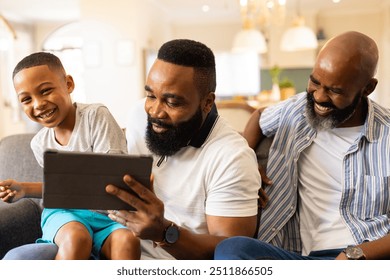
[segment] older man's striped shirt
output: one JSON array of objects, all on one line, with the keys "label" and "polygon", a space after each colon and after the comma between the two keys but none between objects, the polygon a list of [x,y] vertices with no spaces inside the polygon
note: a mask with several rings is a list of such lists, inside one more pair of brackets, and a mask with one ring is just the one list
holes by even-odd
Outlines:
[{"label": "older man's striped shirt", "polygon": [[[358,244],[383,237],[390,232],[390,114],[390,110],[382,107],[368,98],[368,114],[360,136],[356,140],[345,155],[343,161],[343,173],[342,195],[339,207],[342,218],[350,230],[355,240]],[[309,125],[305,116],[306,96],[304,92],[274,106],[267,108],[262,114],[259,123],[265,136],[275,136],[270,152],[267,169],[267,174],[274,184],[266,190],[271,200],[263,212],[258,237],[260,239],[291,251],[301,252],[301,243],[299,229],[299,212],[297,208],[298,190],[298,176],[297,163],[301,152],[311,144],[316,135],[316,131]]]}]

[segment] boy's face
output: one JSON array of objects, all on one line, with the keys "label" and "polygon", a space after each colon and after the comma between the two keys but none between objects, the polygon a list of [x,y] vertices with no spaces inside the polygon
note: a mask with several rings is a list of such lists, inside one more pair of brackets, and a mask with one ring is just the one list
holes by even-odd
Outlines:
[{"label": "boy's face", "polygon": [[74,108],[69,94],[74,90],[74,83],[71,76],[66,76],[64,72],[60,70],[52,70],[46,65],[41,65],[21,70],[16,74],[13,81],[15,90],[17,94],[19,102],[21,103],[23,110],[30,119],[46,127],[62,127],[66,128],[69,126],[73,128],[74,123],[72,124],[74,117],[71,116],[71,113]]}]

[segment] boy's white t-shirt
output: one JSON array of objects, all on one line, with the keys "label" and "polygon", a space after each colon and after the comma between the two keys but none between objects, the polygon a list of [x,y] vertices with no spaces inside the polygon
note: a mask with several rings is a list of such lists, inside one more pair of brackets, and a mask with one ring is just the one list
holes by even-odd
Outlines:
[{"label": "boy's white t-shirt", "polygon": [[87,152],[108,153],[127,153],[126,139],[122,130],[108,109],[103,104],[87,104],[75,103],[76,109],[76,117],[74,129],[67,145],[63,146],[58,143],[55,138],[54,129],[45,127],[40,130],[33,138],[31,142],[31,147],[34,153],[36,159],[41,167],[43,167],[43,155],[45,150],[52,149],[67,151]]}]

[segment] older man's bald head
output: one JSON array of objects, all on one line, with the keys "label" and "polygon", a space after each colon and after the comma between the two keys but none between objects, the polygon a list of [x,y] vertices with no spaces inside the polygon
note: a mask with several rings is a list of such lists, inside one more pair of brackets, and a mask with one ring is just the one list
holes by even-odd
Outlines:
[{"label": "older man's bald head", "polygon": [[331,71],[337,70],[351,71],[355,72],[360,78],[370,79],[375,75],[379,56],[377,46],[374,40],[367,36],[361,33],[353,31],[349,31],[341,34],[329,40],[321,50],[316,61],[316,65],[322,68],[326,68]]}]

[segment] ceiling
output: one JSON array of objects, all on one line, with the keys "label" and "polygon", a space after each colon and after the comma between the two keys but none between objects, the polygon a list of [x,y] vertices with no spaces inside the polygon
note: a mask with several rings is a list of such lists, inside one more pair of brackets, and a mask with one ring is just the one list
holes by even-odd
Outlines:
[{"label": "ceiling", "polygon": [[[240,21],[239,4],[239,0],[148,0],[152,3],[161,7],[170,17],[174,21],[181,23],[199,21],[197,22],[212,21]],[[342,0],[335,5],[332,0],[286,0],[287,11],[302,12],[335,12],[348,10],[349,12],[353,12],[370,9],[379,9],[385,2],[389,3],[390,0]],[[211,8],[208,12],[202,12],[202,6],[206,4]]]},{"label": "ceiling", "polygon": [[[161,8],[169,17],[172,21],[181,23],[186,22],[232,21],[239,21],[239,0],[147,0],[151,5],[155,5]],[[80,0],[0,0],[0,13],[10,20],[19,21],[37,22],[44,21],[59,22],[64,22],[76,20],[80,17],[80,12],[78,6]],[[335,4],[330,0],[287,0],[287,10],[294,10],[305,11],[324,12],[345,11],[364,10],[378,8],[385,3],[389,3],[390,0],[341,0],[339,4]],[[209,5],[210,9],[208,12],[203,12],[201,7],[205,4]],[[146,0],[136,0],[140,2]],[[117,0],[110,0],[114,2]]]},{"label": "ceiling", "polygon": [[56,22],[64,22],[76,20],[80,17],[79,7],[78,9],[79,0],[0,0],[0,13],[10,21],[25,22],[39,22],[43,21]]}]

